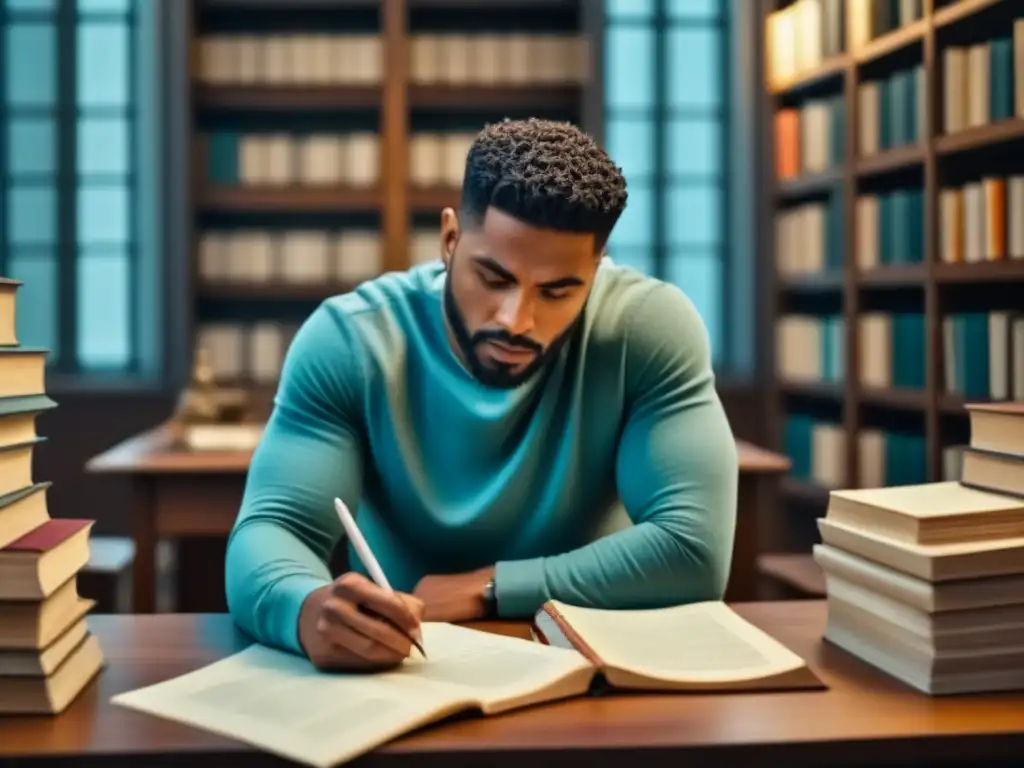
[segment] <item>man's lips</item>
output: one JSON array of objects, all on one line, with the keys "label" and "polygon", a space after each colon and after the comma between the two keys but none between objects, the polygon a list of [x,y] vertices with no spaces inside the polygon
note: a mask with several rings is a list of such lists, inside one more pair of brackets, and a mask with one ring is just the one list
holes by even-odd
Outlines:
[{"label": "man's lips", "polygon": [[489,341],[488,343],[494,357],[502,362],[513,363],[519,363],[530,359],[535,356],[535,352],[521,347],[509,346],[497,341]]}]

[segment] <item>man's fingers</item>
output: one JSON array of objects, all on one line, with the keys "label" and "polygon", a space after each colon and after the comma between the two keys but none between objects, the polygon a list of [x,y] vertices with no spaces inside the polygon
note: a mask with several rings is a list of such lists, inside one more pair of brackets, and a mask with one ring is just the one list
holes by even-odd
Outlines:
[{"label": "man's fingers", "polygon": [[337,658],[336,665],[350,665],[352,656],[358,659],[364,664],[375,666],[390,666],[401,662],[403,658],[390,649],[379,644],[343,624],[337,624],[322,618],[318,629],[324,639],[333,650],[333,655]]},{"label": "man's fingers", "polygon": [[[380,645],[404,659],[410,652],[411,642],[403,632],[384,620],[360,610],[357,604],[331,597],[323,606],[323,616],[327,619],[329,624],[341,626],[356,633],[371,645]],[[362,642],[363,650],[359,654],[363,656],[371,650]]]},{"label": "man's fingers", "polygon": [[352,573],[344,575],[335,582],[334,591],[335,597],[358,605],[389,620],[406,633],[413,633],[419,628],[420,618],[398,594],[386,591],[361,575]]},{"label": "man's fingers", "polygon": [[424,601],[412,595],[404,593],[395,593],[399,599],[406,607],[415,619],[417,623],[422,623],[424,615],[425,607]]}]

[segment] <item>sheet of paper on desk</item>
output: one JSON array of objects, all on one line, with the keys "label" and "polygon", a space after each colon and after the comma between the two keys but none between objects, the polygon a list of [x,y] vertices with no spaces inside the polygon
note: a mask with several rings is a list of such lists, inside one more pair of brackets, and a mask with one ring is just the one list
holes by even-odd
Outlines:
[{"label": "sheet of paper on desk", "polygon": [[574,675],[582,682],[590,665],[580,654],[446,624],[424,624],[424,638],[430,660],[415,657],[393,672],[365,675],[330,674],[319,672],[304,658],[258,645],[181,677],[113,697],[112,703],[223,735],[295,761],[320,768],[339,765],[416,728],[490,700],[511,699],[555,684]]}]

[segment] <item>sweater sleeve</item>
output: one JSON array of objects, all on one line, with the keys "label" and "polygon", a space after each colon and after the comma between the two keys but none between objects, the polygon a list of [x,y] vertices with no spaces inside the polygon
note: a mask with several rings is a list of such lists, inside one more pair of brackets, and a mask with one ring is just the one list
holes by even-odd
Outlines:
[{"label": "sweater sleeve", "polygon": [[225,568],[226,593],[229,610],[239,626],[262,643],[301,653],[297,623],[302,602],[311,592],[332,580],[327,563],[343,532],[333,507],[333,497],[339,497],[354,511],[362,494],[363,444],[360,413],[362,372],[358,347],[340,310],[324,303],[306,321],[294,338],[286,356],[272,413],[251,462],[239,515],[228,540]]},{"label": "sweater sleeve", "polygon": [[734,438],[715,388],[706,328],[690,300],[676,287],[662,283],[638,304],[630,320],[627,339],[626,366],[628,412],[618,448],[616,473],[619,497],[634,525],[565,554],[496,564],[496,585],[499,613],[511,617],[531,615],[545,600],[555,599],[572,604],[609,609],[647,608],[722,598],[729,578],[735,526],[739,463]]}]

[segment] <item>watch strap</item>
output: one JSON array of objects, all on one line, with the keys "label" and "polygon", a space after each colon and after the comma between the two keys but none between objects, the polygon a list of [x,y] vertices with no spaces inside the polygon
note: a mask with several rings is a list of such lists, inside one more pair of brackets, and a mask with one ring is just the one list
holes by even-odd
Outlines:
[{"label": "watch strap", "polygon": [[498,617],[496,588],[495,581],[492,577],[484,587],[483,593],[484,613],[486,619],[493,619]]}]

